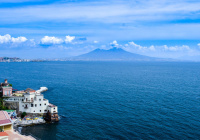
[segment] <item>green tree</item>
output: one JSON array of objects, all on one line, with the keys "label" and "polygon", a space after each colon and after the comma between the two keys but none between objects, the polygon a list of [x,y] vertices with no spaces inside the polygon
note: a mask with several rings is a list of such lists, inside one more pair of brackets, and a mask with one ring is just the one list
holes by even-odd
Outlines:
[{"label": "green tree", "polygon": [[24,112],[21,114],[21,118],[24,118],[26,116],[26,112]]},{"label": "green tree", "polygon": [[3,105],[3,103],[6,98],[7,97],[0,97],[0,110],[4,110],[9,109]]},{"label": "green tree", "polygon": [[2,111],[3,105],[3,98],[1,96],[0,101],[0,108]]}]

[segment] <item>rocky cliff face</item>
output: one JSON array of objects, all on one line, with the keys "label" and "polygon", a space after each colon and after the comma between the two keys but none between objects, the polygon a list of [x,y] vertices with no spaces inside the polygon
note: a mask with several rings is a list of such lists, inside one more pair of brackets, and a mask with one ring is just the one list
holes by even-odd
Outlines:
[{"label": "rocky cliff face", "polygon": [[4,102],[4,107],[5,105],[8,109],[15,110],[16,110],[16,113],[19,113],[19,103],[17,102]]}]

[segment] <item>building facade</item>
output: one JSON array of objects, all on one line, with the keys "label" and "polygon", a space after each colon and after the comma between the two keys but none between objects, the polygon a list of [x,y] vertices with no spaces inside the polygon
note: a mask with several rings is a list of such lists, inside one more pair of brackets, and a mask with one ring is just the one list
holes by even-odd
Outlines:
[{"label": "building facade", "polygon": [[[53,113],[58,113],[58,109],[57,106],[50,104],[48,100],[44,98],[44,95],[40,93],[36,92],[29,92],[25,93],[22,93],[21,96],[12,96],[5,100],[5,103],[10,103],[17,102],[19,107],[18,108],[19,112],[24,113],[22,112],[31,113],[41,113],[41,114],[49,112],[55,114]],[[14,93],[13,95],[15,95]]]},{"label": "building facade", "polygon": [[12,130],[13,129],[12,122],[7,112],[5,111],[0,111],[0,131]]},{"label": "building facade", "polygon": [[12,87],[8,82],[6,78],[3,84],[2,82],[0,85],[0,91],[2,95],[1,96],[7,97],[12,96]]}]

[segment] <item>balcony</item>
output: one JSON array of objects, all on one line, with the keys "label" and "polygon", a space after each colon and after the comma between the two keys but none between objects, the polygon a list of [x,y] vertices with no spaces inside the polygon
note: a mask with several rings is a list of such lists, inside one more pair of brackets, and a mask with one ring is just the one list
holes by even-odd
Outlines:
[{"label": "balcony", "polygon": [[27,103],[32,103],[34,101],[32,100],[25,100],[22,102]]},{"label": "balcony", "polygon": [[26,107],[25,105],[24,109],[28,109],[27,105]]}]

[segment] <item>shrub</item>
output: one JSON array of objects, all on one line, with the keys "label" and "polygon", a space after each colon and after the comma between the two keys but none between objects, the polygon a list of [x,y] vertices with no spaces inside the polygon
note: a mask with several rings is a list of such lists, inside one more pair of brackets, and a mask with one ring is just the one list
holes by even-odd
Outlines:
[{"label": "shrub", "polygon": [[21,114],[21,118],[24,118],[26,116],[26,112],[24,112]]}]

